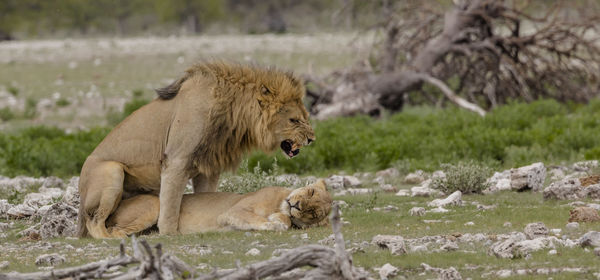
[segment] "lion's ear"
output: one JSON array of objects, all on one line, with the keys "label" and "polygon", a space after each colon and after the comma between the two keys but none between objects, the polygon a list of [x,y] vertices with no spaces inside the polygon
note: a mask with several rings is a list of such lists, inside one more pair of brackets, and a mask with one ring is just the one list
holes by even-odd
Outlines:
[{"label": "lion's ear", "polygon": [[325,181],[326,180],[320,179],[312,185],[316,188],[318,188],[324,191],[327,191],[327,189]]},{"label": "lion's ear", "polygon": [[273,93],[264,85],[262,85],[261,88],[261,94],[266,95],[270,95]]}]

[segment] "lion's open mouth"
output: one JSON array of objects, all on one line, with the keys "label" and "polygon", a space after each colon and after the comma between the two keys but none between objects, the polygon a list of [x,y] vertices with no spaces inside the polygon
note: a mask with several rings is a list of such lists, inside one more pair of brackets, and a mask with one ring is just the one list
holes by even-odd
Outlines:
[{"label": "lion's open mouth", "polygon": [[295,156],[299,153],[300,150],[298,149],[293,150],[293,142],[290,140],[285,140],[281,142],[280,146],[281,148],[284,153],[285,154],[291,158]]}]

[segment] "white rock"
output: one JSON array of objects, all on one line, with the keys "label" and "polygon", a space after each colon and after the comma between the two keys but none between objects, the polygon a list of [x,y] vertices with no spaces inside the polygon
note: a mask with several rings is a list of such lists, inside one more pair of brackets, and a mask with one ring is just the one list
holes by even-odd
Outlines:
[{"label": "white rock", "polygon": [[440,249],[444,250],[445,251],[455,251],[459,249],[459,247],[457,243],[453,242],[450,241],[443,245]]},{"label": "white rock", "polygon": [[450,211],[450,210],[444,208],[440,206],[441,207],[434,208],[428,211],[428,212],[435,213],[446,213]]},{"label": "white rock", "polygon": [[64,187],[64,181],[57,177],[51,176],[52,177],[47,177],[42,179],[44,180],[40,189],[40,192],[42,192],[41,189],[48,188],[56,188],[60,190],[61,189]]},{"label": "white rock", "polygon": [[308,239],[309,238],[308,233],[304,233],[300,235],[300,238],[304,240]]},{"label": "white rock", "polygon": [[546,169],[543,163],[539,162],[530,165],[511,170],[511,189],[519,191],[526,189],[530,189],[533,191],[541,191],[546,177]]},{"label": "white rock", "polygon": [[299,176],[294,174],[284,174],[273,177],[274,181],[279,185],[297,186],[301,186],[303,183]]},{"label": "white rock", "polygon": [[577,222],[569,222],[571,223],[567,223],[566,226],[567,229],[572,230],[579,228],[579,223]]},{"label": "white rock", "polygon": [[410,249],[411,252],[426,252],[428,249],[426,245],[413,245],[415,246],[411,246]]},{"label": "white rock", "polygon": [[536,222],[538,223],[531,223],[527,225],[526,226],[524,230],[525,235],[530,239],[534,239],[538,237],[543,237],[547,236],[549,231],[545,224],[540,222]]},{"label": "white rock", "polygon": [[512,223],[508,222],[505,222],[503,225],[503,227],[512,227]]},{"label": "white rock", "polygon": [[401,189],[394,195],[403,197],[408,196],[410,195],[410,191],[406,189]]},{"label": "white rock", "polygon": [[36,215],[37,216],[43,216],[47,214],[50,209],[51,209],[52,205],[45,205],[41,207],[37,210]]},{"label": "white rock", "polygon": [[462,280],[462,276],[461,275],[454,267],[450,267],[447,269],[438,268],[432,267],[425,263],[421,263],[421,267],[427,272],[434,272],[438,274],[438,279],[443,280]]},{"label": "white rock", "polygon": [[407,253],[406,248],[404,240],[402,236],[394,235],[377,235],[372,239],[372,243],[382,248],[388,248],[391,252],[392,255],[402,255]]},{"label": "white rock", "polygon": [[420,185],[422,186],[412,187],[411,190],[411,196],[415,197],[416,196],[426,197],[435,196],[442,194],[441,192],[435,189],[429,187],[431,180],[432,179],[430,179],[425,181]]},{"label": "white rock", "polygon": [[398,177],[400,174],[397,168],[389,168],[387,169],[381,170],[375,173],[375,174],[377,177],[392,178]]},{"label": "white rock", "polygon": [[562,229],[558,228],[554,228],[556,229],[552,229],[549,231],[556,235],[560,234],[562,231]]},{"label": "white rock", "polygon": [[35,214],[37,210],[34,208],[28,205],[23,204],[19,204],[19,205],[14,206],[7,211],[8,215],[16,218],[20,218],[27,217],[31,216]]},{"label": "white rock", "polygon": [[436,199],[427,204],[430,207],[437,207],[454,206],[458,206],[462,205],[462,201],[461,199],[462,195],[461,191],[455,191],[455,192],[451,194],[447,197],[444,199]]},{"label": "white rock", "polygon": [[10,203],[5,199],[0,199],[0,216],[5,215],[7,213],[10,208],[14,207],[14,205]]},{"label": "white rock", "polygon": [[426,180],[425,179],[426,176],[423,170],[417,170],[416,172],[410,173],[404,178],[404,182],[408,184],[419,184]]},{"label": "white rock", "polygon": [[255,248],[253,248],[251,249],[245,253],[245,255],[250,256],[257,256],[261,253],[259,249]]},{"label": "white rock", "polygon": [[33,208],[38,208],[42,206],[51,204],[55,199],[62,197],[63,193],[62,189],[54,188],[40,188],[38,193],[30,193],[25,196],[23,204],[27,205]]},{"label": "white rock", "polygon": [[392,265],[388,263],[387,263],[382,266],[383,267],[377,268],[374,269],[377,271],[378,271],[379,275],[382,280],[391,278],[397,275],[398,271],[399,271],[398,268],[397,268]]},{"label": "white rock", "polygon": [[362,195],[369,194],[373,192],[373,189],[367,188],[347,188],[349,189],[344,189],[339,191],[335,193],[336,196],[351,195]]},{"label": "white rock", "polygon": [[523,241],[523,239],[517,237],[513,237],[502,241],[498,241],[490,246],[490,254],[497,256],[495,257],[504,258],[513,258],[516,256],[512,253],[515,247],[518,242]]},{"label": "white rock", "polygon": [[10,264],[9,261],[4,261],[0,262],[0,270],[7,268]]},{"label": "white rock", "polygon": [[399,208],[395,206],[391,205],[387,205],[383,207],[377,207],[373,208],[373,211],[388,212],[397,211]]},{"label": "white rock", "polygon": [[414,207],[409,210],[410,217],[411,216],[424,216],[426,211],[425,208],[421,207]]},{"label": "white rock", "polygon": [[589,203],[588,205],[587,203],[587,207],[593,208],[594,209],[598,211],[600,211],[600,204],[593,203]]},{"label": "white rock", "polygon": [[434,171],[431,177],[433,179],[445,179],[446,177],[446,176],[445,172],[441,170],[436,170],[438,171]]},{"label": "white rock", "polygon": [[509,190],[511,189],[510,184],[510,170],[506,170],[502,172],[495,172],[494,175],[487,180],[487,184],[490,186],[484,191],[485,194],[492,193],[505,190]]},{"label": "white rock", "polygon": [[474,226],[475,224],[475,223],[471,221],[464,224],[466,226]]},{"label": "white rock", "polygon": [[65,257],[56,253],[51,253],[53,254],[45,254],[41,255],[36,258],[35,264],[39,266],[53,266],[61,264],[65,262],[66,261]]},{"label": "white rock", "polygon": [[335,175],[333,175],[325,179],[326,185],[330,187],[335,190],[339,190],[344,189],[344,180],[343,176]]},{"label": "white rock", "polygon": [[559,181],[554,182],[544,189],[543,193],[544,199],[565,199],[574,200],[586,198],[600,199],[600,184],[596,184],[582,187],[579,178],[567,178]]},{"label": "white rock", "polygon": [[324,180],[328,186],[335,190],[347,188],[352,188],[356,187],[361,186],[361,181],[357,178],[353,176],[349,176],[333,175]]},{"label": "white rock", "polygon": [[507,278],[512,276],[512,270],[504,269],[496,272],[496,275],[500,278]]},{"label": "white rock", "polygon": [[561,180],[565,178],[565,172],[560,168],[554,168],[550,170],[549,171],[550,178],[552,181],[556,181]]},{"label": "white rock", "polygon": [[594,231],[590,231],[585,234],[578,240],[578,244],[582,247],[590,246],[593,247],[600,247],[600,232]]},{"label": "white rock", "polygon": [[557,254],[557,250],[553,249],[549,251],[548,254],[549,255],[556,255]]},{"label": "white rock", "polygon": [[598,167],[598,160],[589,160],[591,161],[586,161],[578,162],[574,163],[572,167],[575,171],[583,172],[587,172],[597,167]]}]

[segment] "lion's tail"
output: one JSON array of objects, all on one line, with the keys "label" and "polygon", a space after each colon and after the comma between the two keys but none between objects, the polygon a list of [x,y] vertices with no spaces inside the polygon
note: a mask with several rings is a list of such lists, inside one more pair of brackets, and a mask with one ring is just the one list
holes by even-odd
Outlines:
[{"label": "lion's tail", "polygon": [[189,78],[190,74],[188,72],[186,75],[178,79],[169,85],[165,87],[156,89],[155,91],[157,92],[159,98],[165,100],[169,100],[175,97],[178,93],[183,83]]},{"label": "lion's tail", "polygon": [[78,216],[78,228],[77,237],[82,238],[82,237],[86,237],[88,234],[88,230],[87,230],[85,218],[83,214],[84,213],[83,204],[84,203],[80,203],[79,211]]}]

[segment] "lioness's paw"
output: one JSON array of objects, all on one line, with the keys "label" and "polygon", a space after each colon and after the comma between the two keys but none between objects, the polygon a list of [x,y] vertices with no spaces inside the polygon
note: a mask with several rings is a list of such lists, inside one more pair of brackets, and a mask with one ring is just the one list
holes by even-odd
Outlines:
[{"label": "lioness's paw", "polygon": [[277,221],[273,221],[271,222],[266,222],[262,224],[259,228],[260,228],[260,230],[279,231],[284,231],[288,229],[288,226],[285,224],[281,222]]}]

